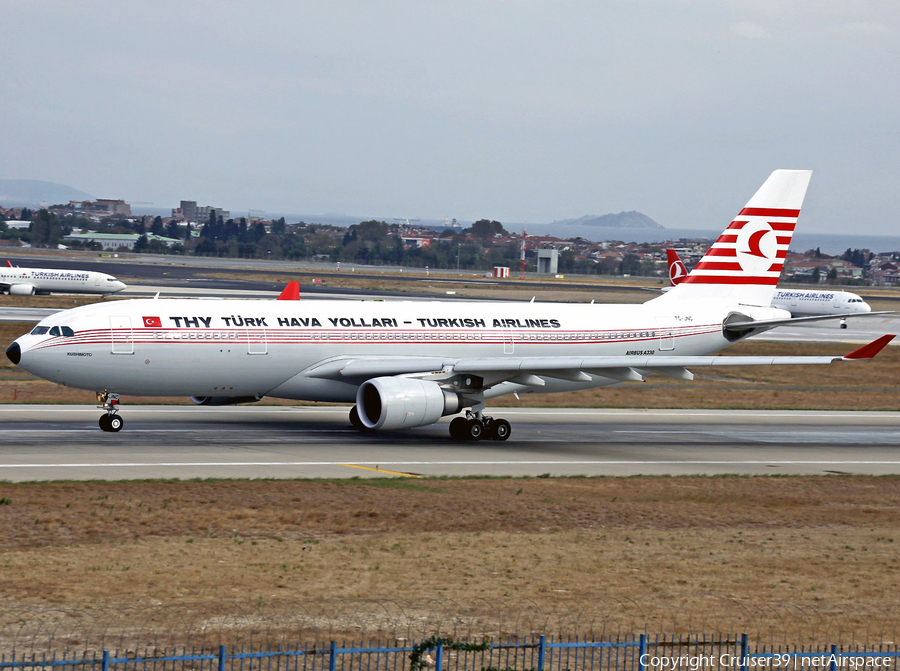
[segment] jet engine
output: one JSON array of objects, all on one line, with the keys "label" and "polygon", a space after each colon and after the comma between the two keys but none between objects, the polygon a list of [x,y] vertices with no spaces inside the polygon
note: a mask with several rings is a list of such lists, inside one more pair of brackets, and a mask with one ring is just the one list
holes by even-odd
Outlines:
[{"label": "jet engine", "polygon": [[191,396],[190,399],[195,405],[210,406],[221,406],[238,404],[243,403],[247,403],[259,401],[261,397],[257,396],[237,396],[233,397],[223,396]]},{"label": "jet engine", "polygon": [[463,408],[463,401],[460,394],[443,389],[435,382],[410,378],[388,377],[378,377],[365,382],[358,388],[356,406],[360,421],[367,428],[389,430],[416,427],[435,423],[443,416],[457,413]]},{"label": "jet engine", "polygon": [[34,286],[25,284],[14,284],[9,287],[9,295],[26,295],[30,296],[35,294],[35,290]]}]

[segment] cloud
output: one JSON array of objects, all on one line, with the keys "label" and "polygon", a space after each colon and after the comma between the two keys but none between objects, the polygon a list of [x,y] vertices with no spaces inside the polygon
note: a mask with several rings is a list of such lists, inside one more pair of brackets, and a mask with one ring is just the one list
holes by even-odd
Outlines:
[{"label": "cloud", "polygon": [[764,40],[771,39],[771,35],[767,29],[763,27],[748,21],[744,21],[738,23],[732,24],[729,29],[733,34],[739,37],[750,40]]},{"label": "cloud", "polygon": [[878,23],[852,22],[834,28],[833,32],[841,34],[880,35],[888,34],[889,30],[883,25]]}]

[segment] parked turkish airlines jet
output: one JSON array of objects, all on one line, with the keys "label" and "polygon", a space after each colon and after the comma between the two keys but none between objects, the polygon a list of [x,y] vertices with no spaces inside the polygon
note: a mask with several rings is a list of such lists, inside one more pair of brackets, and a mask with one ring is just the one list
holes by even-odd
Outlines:
[{"label": "parked turkish airlines jet", "polygon": [[7,259],[6,267],[0,266],[0,290],[11,295],[47,295],[55,293],[113,294],[126,288],[125,284],[108,274],[93,271],[29,268],[14,267]]},{"label": "parked turkish airlines jet", "polygon": [[8,359],[29,372],[60,384],[97,391],[107,412],[99,421],[103,430],[119,431],[123,421],[116,403],[118,394],[187,395],[198,403],[225,404],[270,397],[354,403],[349,420],[361,430],[393,430],[433,424],[443,416],[466,412],[449,424],[454,439],[509,438],[510,423],[484,414],[486,401],[505,394],[570,391],[641,380],[652,374],[690,380],[688,367],[787,364],[824,364],[872,357],[894,337],[885,336],[845,356],[707,356],[749,335],[794,321],[787,311],[771,307],[771,300],[811,174],[807,171],[779,170],[773,173],[685,280],[666,294],[640,305],[434,302],[275,301],[255,300],[207,301],[195,299],[133,300],[84,306],[51,315],[7,348]]},{"label": "parked turkish airlines jet", "polygon": [[[871,307],[858,295],[851,292],[832,290],[777,289],[774,293],[771,304],[772,307],[789,311],[793,317],[816,316],[829,316],[833,318],[841,318],[841,328],[847,328],[846,316],[871,313]],[[686,268],[675,250],[666,249],[670,283],[674,286],[682,282],[687,275]],[[884,314],[881,312],[873,314]]]}]

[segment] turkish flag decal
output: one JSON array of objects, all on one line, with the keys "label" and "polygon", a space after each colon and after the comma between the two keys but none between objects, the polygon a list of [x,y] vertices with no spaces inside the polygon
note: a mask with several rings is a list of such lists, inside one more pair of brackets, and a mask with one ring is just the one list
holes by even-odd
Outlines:
[{"label": "turkish flag decal", "polygon": [[159,328],[162,326],[160,317],[146,317],[146,315],[143,319],[144,326],[152,328],[154,327]]}]

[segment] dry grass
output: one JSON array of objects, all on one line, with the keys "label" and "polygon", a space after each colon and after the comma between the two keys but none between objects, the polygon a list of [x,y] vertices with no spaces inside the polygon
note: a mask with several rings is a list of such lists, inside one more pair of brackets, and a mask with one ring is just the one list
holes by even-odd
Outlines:
[{"label": "dry grass", "polygon": [[[827,630],[833,642],[873,642],[900,633],[894,598],[900,590],[900,480],[893,478],[692,478],[193,482],[0,485],[1,595],[11,617],[23,609],[60,609],[59,618],[77,620],[79,612],[105,613],[108,637],[134,626],[111,613],[149,619],[160,608],[199,620],[247,610],[252,603],[271,628],[318,636],[396,634],[530,632],[529,627],[558,627],[565,634],[749,630],[754,636],[795,641]],[[388,603],[425,618],[398,632],[398,621],[371,620],[365,627],[346,615],[348,602],[356,612]],[[232,637],[241,632],[211,630],[204,635]],[[297,620],[298,605],[318,618]],[[455,608],[454,618],[435,624],[446,609]],[[802,611],[805,617],[795,622],[785,615]]]}]

